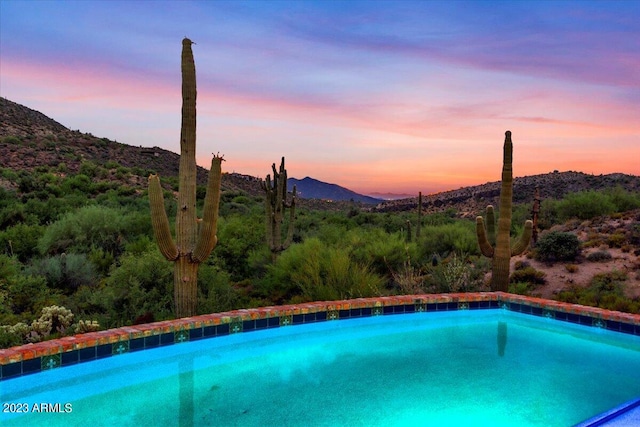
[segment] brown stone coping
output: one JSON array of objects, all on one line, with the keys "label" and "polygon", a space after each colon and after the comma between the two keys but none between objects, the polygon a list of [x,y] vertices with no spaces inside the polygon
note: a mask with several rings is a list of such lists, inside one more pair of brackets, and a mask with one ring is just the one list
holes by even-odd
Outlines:
[{"label": "brown stone coping", "polygon": [[[325,312],[329,313],[342,310],[370,309],[399,306],[409,306],[450,303],[463,303],[462,310],[470,303],[495,302],[502,307],[531,314],[550,314],[558,319],[581,323],[575,319],[593,319],[595,327],[598,320],[605,323],[596,325],[610,329],[640,335],[640,315],[619,312],[543,299],[500,292],[482,292],[477,293],[426,294],[354,299],[350,300],[317,302],[249,309],[242,309],[178,319],[124,327],[72,336],[0,350],[0,366],[7,365],[84,349],[127,341],[136,339],[201,328],[254,320],[280,318],[287,316],[302,315]],[[565,316],[575,316],[570,319]]]}]

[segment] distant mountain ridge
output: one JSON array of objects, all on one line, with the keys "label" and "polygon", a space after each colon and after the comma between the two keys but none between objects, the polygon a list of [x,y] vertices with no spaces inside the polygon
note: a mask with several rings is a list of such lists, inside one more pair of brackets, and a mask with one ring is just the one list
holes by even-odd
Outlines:
[{"label": "distant mountain ridge", "polygon": [[[572,171],[561,172],[555,171],[551,173],[514,178],[513,189],[513,203],[529,203],[533,201],[536,188],[539,188],[541,200],[548,199],[559,199],[570,193],[588,190],[600,190],[619,187],[632,192],[640,192],[640,176],[617,173],[602,175],[593,175]],[[474,217],[490,204],[498,207],[501,185],[500,180],[483,184],[423,196],[423,211],[427,213],[440,212],[447,209],[455,209],[460,217]],[[390,212],[416,209],[418,204],[418,197],[386,201],[379,204],[371,210],[379,212]]]},{"label": "distant mountain ridge", "polygon": [[308,177],[302,179],[288,178],[288,188],[291,190],[295,184],[299,197],[309,199],[319,199],[331,201],[352,201],[370,204],[377,204],[383,201],[378,199],[357,193],[341,186],[334,184],[324,182]]},{"label": "distant mountain ridge", "polygon": [[[105,179],[121,182],[140,191],[146,188],[148,173],[158,173],[165,178],[178,176],[179,154],[157,147],[136,147],[67,128],[56,121],[37,111],[0,97],[0,166],[15,171],[37,171],[39,167],[61,168],[62,163],[67,173],[77,173],[84,162],[89,161],[102,166],[110,162],[129,168],[136,168],[140,173],[118,178],[115,169]],[[535,188],[540,188],[542,198],[561,198],[567,193],[588,190],[597,190],[619,186],[629,191],[640,191],[640,176],[617,173],[605,175],[592,175],[579,172],[569,171],[514,178],[514,203],[524,203],[532,201]],[[328,184],[308,177],[301,180],[289,179],[289,190],[296,184],[301,197],[300,204],[315,209],[343,209],[352,208],[354,202],[363,204],[360,209],[376,212],[390,212],[417,209],[417,196],[398,200],[383,200],[362,195],[335,184]],[[472,217],[484,210],[487,204],[498,204],[500,181],[487,183],[429,195],[423,196],[423,209],[425,213],[454,209],[461,217]],[[259,178],[238,173],[223,173],[222,184],[223,191],[241,191],[251,196],[264,197]],[[208,171],[198,166],[198,184],[205,185]],[[16,189],[15,183],[11,183],[0,176],[0,187]],[[269,170],[269,162],[265,162],[265,177]]]}]

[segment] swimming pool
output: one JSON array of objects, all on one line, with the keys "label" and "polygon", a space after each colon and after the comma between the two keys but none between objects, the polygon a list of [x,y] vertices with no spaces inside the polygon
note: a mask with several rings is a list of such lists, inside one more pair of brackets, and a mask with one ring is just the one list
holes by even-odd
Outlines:
[{"label": "swimming pool", "polygon": [[[234,312],[216,325],[196,327],[187,334],[172,333],[176,343],[182,335],[190,342],[137,352],[130,339],[125,354],[87,363],[76,363],[62,369],[46,369],[33,375],[13,376],[0,383],[1,402],[16,405],[27,404],[28,414],[2,413],[3,425],[88,425],[124,425],[147,424],[151,418],[156,425],[456,425],[572,425],[640,395],[640,338],[635,333],[635,317],[589,309],[579,315],[577,308],[501,294],[463,294],[459,296],[420,296],[390,299],[361,300],[339,303],[315,303],[326,310],[283,307],[266,310],[279,316],[250,319],[257,311]],[[33,413],[33,405],[42,403],[60,413]],[[216,339],[196,339],[212,333],[219,335]],[[257,330],[253,333],[233,334],[234,330]],[[349,317],[348,322],[319,321]],[[606,328],[630,332],[626,334],[614,333]],[[237,314],[249,319],[239,323]],[[281,327],[300,322],[295,328]]]}]

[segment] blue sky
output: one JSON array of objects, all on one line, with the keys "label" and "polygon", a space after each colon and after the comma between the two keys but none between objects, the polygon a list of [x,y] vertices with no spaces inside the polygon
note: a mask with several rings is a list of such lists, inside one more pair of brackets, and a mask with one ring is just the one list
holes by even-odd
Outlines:
[{"label": "blue sky", "polygon": [[570,170],[596,174],[615,172],[640,174],[640,1],[447,1],[205,1],[29,1],[3,0],[0,4],[0,95],[42,112],[70,128],[133,145],[156,146],[179,152],[181,92],[180,61],[181,38],[193,39],[198,85],[198,162],[206,167],[211,153],[225,153],[225,171],[265,177],[272,163],[285,156],[290,177],[310,176],[364,193],[385,192],[428,193],[499,180],[504,130],[514,132],[514,172],[516,176]]}]

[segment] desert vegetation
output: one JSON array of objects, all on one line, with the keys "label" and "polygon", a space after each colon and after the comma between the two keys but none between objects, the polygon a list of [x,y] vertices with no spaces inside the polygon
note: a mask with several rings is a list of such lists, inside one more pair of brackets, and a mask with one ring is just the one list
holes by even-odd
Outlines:
[{"label": "desert vegetation", "polygon": [[[156,247],[149,211],[149,197],[140,174],[147,174],[112,162],[108,165],[88,164],[76,173],[61,173],[59,164],[28,172],[1,168],[0,209],[0,323],[0,345],[7,346],[82,331],[173,318],[173,268]],[[198,313],[295,302],[399,294],[488,290],[489,260],[481,256],[477,242],[474,220],[459,218],[453,209],[421,216],[420,237],[415,236],[417,212],[377,213],[351,207],[330,211],[297,206],[292,244],[273,259],[265,234],[264,198],[238,190],[221,191],[217,248],[198,268]],[[537,246],[528,252],[529,259],[551,265],[566,264],[565,275],[580,274],[589,264],[606,262],[602,256],[588,254],[624,250],[635,261],[626,272],[595,278],[587,286],[565,285],[556,295],[558,299],[638,312],[638,299],[630,297],[624,288],[640,275],[640,194],[616,189],[581,194],[542,203],[542,212],[558,212],[550,218],[540,214],[541,232]],[[535,295],[552,280],[541,269],[521,264],[512,270],[509,291]],[[599,205],[604,197],[612,201],[613,209],[605,216],[575,218],[565,216],[573,200]],[[170,218],[175,217],[177,184],[170,179],[163,189],[165,208]],[[512,237],[523,233],[517,226],[531,209],[530,203],[513,206]],[[197,186],[197,213],[202,214],[206,187]],[[114,176],[119,173],[128,177],[126,181],[100,181],[95,176]],[[412,223],[413,238],[407,239],[407,222]]]}]

